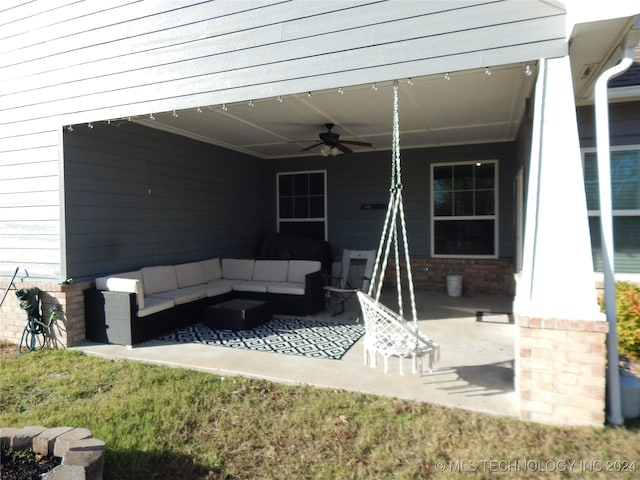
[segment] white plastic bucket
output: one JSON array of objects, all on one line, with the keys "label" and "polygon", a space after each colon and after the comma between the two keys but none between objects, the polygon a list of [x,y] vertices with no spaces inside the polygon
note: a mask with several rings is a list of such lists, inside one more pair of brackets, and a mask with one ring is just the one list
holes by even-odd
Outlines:
[{"label": "white plastic bucket", "polygon": [[449,296],[456,297],[461,296],[462,292],[462,286],[463,276],[458,274],[451,274],[447,276],[447,293]]}]

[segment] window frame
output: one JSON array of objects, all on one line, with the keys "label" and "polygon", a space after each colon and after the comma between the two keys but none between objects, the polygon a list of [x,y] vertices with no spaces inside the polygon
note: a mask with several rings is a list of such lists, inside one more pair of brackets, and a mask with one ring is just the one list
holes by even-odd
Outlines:
[{"label": "window frame", "polygon": [[[640,216],[640,209],[612,209],[613,216]],[[629,150],[640,151],[640,144],[635,145],[631,145],[611,146],[609,149],[611,153],[618,151],[624,151]],[[581,148],[581,155],[583,171],[584,173],[585,163],[585,155],[591,153],[597,153],[597,147]],[[601,213],[600,209],[596,210],[588,210],[588,216],[600,216]],[[586,184],[585,186],[585,196],[586,194]]]},{"label": "window frame", "polygon": [[[327,169],[313,169],[311,170],[301,170],[276,172],[276,229],[279,234],[281,231],[281,225],[284,223],[323,223],[324,239],[326,242],[328,238],[328,213],[327,208],[328,204],[327,199]],[[291,218],[287,217],[283,218],[280,216],[281,212],[280,177],[287,175],[306,175],[317,174],[319,173],[323,175],[323,205],[324,217],[315,217]],[[309,199],[312,195],[308,195]]]},{"label": "window frame", "polygon": [[[499,159],[491,158],[493,159],[481,159],[457,161],[432,162],[430,165],[430,254],[432,258],[455,258],[494,259],[499,258]],[[491,215],[462,215],[458,216],[454,215],[445,216],[441,215],[435,216],[435,203],[434,172],[437,167],[475,165],[479,163],[487,164],[490,163],[494,165],[494,213]],[[436,222],[452,220],[462,221],[469,220],[493,220],[494,224],[494,229],[493,254],[460,254],[436,253]]]},{"label": "window frame", "polygon": [[[600,208],[596,209],[589,209],[587,198],[587,187],[585,175],[585,162],[587,154],[597,154],[597,147],[587,147],[585,148],[581,148],[581,159],[583,171],[583,180],[585,183],[585,201],[587,204],[587,215],[589,219],[601,217],[601,212]],[[612,216],[615,223],[615,217],[640,217],[640,209],[612,209]],[[622,151],[640,151],[640,144],[633,144],[629,145],[622,145],[610,146],[609,151],[612,153]],[[594,271],[602,273],[596,269],[596,257],[593,247],[594,239],[590,238],[592,245],[592,254],[594,258]],[[616,250],[615,239],[614,236],[614,254]],[[596,166],[597,164],[597,156],[596,158]],[[614,168],[612,164],[610,168]],[[612,189],[612,194],[614,193]]]}]

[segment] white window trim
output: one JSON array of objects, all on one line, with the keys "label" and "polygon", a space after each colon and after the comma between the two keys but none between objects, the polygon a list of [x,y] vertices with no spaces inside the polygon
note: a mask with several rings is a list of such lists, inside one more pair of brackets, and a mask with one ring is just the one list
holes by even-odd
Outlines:
[{"label": "white window trim", "polygon": [[[276,173],[276,213],[277,231],[280,232],[280,225],[283,223],[291,223],[318,222],[322,221],[324,224],[324,240],[328,241],[328,216],[327,203],[327,169],[319,169],[317,170],[307,170],[285,171]],[[310,174],[314,174],[317,173],[323,173],[324,205],[324,217],[304,218],[280,218],[280,203],[279,180],[280,176],[287,175]]]},{"label": "white window trim", "polygon": [[[433,162],[430,166],[430,253],[432,258],[459,258],[482,259],[497,259],[499,256],[499,170],[499,163],[498,159],[485,159],[481,160],[476,160],[445,162]],[[439,221],[456,220],[475,220],[490,219],[494,220],[494,255],[469,255],[435,254],[435,224],[436,218],[434,214],[433,183],[435,167],[475,164],[479,162],[495,164],[495,183],[494,187],[495,197],[495,215],[439,217]]]}]

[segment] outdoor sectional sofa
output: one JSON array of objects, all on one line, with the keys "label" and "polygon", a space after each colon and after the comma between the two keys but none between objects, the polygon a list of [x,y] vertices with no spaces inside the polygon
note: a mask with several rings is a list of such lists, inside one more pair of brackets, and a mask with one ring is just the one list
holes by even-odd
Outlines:
[{"label": "outdoor sectional sofa", "polygon": [[325,281],[320,262],[312,260],[268,260],[214,258],[206,260],[175,265],[151,266],[138,270],[96,278],[96,288],[85,291],[86,338],[92,341],[130,346],[155,338],[178,328],[196,323],[202,319],[205,307],[233,298],[256,299],[270,302],[273,313],[296,315],[308,315],[316,313],[324,308],[324,287]]}]

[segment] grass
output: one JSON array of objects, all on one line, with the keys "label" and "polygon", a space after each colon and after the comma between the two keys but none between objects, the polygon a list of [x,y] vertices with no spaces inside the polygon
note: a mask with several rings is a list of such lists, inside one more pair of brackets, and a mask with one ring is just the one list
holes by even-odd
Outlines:
[{"label": "grass", "polygon": [[[229,479],[298,478],[341,479],[488,478],[496,475],[506,478],[565,478],[568,472],[587,478],[603,478],[611,474],[584,470],[600,470],[612,462],[635,462],[609,465],[640,471],[640,425],[617,428],[556,428],[427,404],[307,387],[291,387],[254,379],[221,377],[204,373],[132,362],[103,360],[71,351],[40,351],[18,356],[3,356],[0,366],[0,425],[20,427],[28,425],[85,427],[107,444],[105,479]],[[632,478],[633,472],[626,472],[616,478]]]}]

